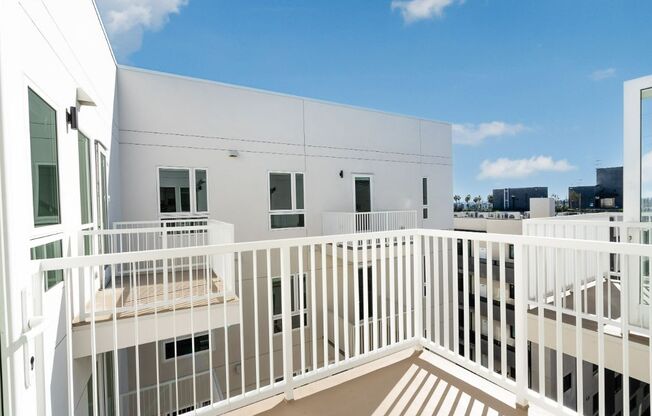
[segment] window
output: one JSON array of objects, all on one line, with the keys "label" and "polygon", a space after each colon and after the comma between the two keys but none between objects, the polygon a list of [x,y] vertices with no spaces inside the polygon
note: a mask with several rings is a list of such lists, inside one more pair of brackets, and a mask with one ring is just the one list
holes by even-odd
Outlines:
[{"label": "window", "polygon": [[644,222],[652,221],[652,181],[649,180],[652,178],[652,88],[641,91],[641,99],[640,106],[641,116],[640,121],[641,155],[640,153],[641,161],[641,221]]},{"label": "window", "polygon": [[[47,243],[31,248],[30,255],[31,260],[37,260],[57,258],[61,258],[63,250],[62,247],[62,240],[58,240]],[[45,279],[45,289],[46,291],[63,281],[63,270],[55,270],[46,272]]]},{"label": "window", "polygon": [[513,260],[514,258],[514,246],[513,244],[509,244],[508,249],[508,255],[510,260]]},{"label": "window", "polygon": [[[180,357],[192,354],[193,350],[193,338],[185,338],[176,341],[176,357]],[[204,334],[202,335],[198,335],[194,337],[194,352],[196,353],[208,350],[209,348],[209,334]],[[165,352],[165,359],[168,360],[175,358],[175,343],[173,341],[165,343],[164,354]]]},{"label": "window", "polygon": [[57,148],[56,111],[29,88],[28,94],[31,159],[33,204],[34,226],[41,226],[61,223],[60,216],[59,193],[58,163]]},{"label": "window", "polygon": [[103,229],[108,229],[108,192],[107,169],[107,165],[106,150],[100,142],[95,142],[96,162],[96,194],[98,209],[98,225]]},{"label": "window", "polygon": [[[303,274],[303,311],[300,307],[300,284],[299,275],[291,275],[291,302],[292,324],[292,329],[300,328],[303,315],[303,326],[307,326],[306,274]],[[273,319],[273,334],[282,333],[282,303],[281,278],[274,278],[272,281],[272,297]]]},{"label": "window", "polygon": [[207,193],[207,174],[206,170],[202,169],[195,169],[195,184],[196,206],[196,212],[208,212]]},{"label": "window", "polygon": [[299,228],[304,227],[304,177],[303,173],[291,173],[269,172],[269,193],[270,225],[272,229],[295,228]]},{"label": "window", "polygon": [[570,390],[572,386],[572,373],[568,373],[568,374],[564,376],[563,383],[563,391],[566,392]]},{"label": "window", "polygon": [[423,177],[425,178],[422,178],[422,194],[423,214],[423,219],[428,219],[428,189],[427,178]]},{"label": "window", "polygon": [[515,297],[515,291],[514,284],[509,284],[509,298],[513,300]]},{"label": "window", "polygon": [[93,219],[92,211],[91,182],[91,177],[90,142],[88,138],[80,132],[78,135],[78,147],[79,169],[80,191],[81,213],[81,224],[87,224],[92,223]]},{"label": "window", "polygon": [[[208,194],[207,173],[207,169],[173,168],[159,168],[159,210],[161,214],[182,213],[203,213],[208,212]],[[191,193],[191,183],[194,183],[194,189]]]}]

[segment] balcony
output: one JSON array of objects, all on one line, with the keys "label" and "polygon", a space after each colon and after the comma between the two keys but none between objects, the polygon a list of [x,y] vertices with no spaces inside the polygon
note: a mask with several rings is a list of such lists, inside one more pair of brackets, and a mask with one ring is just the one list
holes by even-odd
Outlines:
[{"label": "balcony", "polygon": [[411,229],[417,228],[417,213],[413,210],[406,211],[387,211],[365,212],[324,212],[322,215],[322,235],[347,234]]},{"label": "balcony", "polygon": [[[387,409],[408,409],[416,398],[434,409],[481,406],[503,412],[490,398],[502,396],[515,414],[527,411],[516,403],[555,413],[605,413],[619,403],[624,413],[649,409],[650,355],[650,320],[652,309],[636,289],[652,251],[649,245],[551,237],[502,235],[408,228],[410,229],[255,242],[192,246],[38,261],[38,279],[42,281],[49,271],[64,270],[64,282],[68,354],[67,381],[91,377],[95,408],[124,408],[125,392],[134,391],[141,414],[155,414],[169,399],[160,386],[192,379],[193,399],[190,404],[177,400],[172,405],[177,412],[191,407],[201,414],[218,414],[267,400],[298,399],[290,406],[330,401],[334,408],[347,400],[342,386],[329,384],[342,374],[353,375],[396,354],[422,351],[435,360],[429,365],[403,357],[410,374],[393,371],[391,365],[379,368],[373,381],[390,386],[406,377],[413,394],[409,397],[392,389],[362,395],[380,406],[388,396]],[[71,312],[79,301],[74,285],[81,280],[91,287],[95,276],[86,270],[106,271],[121,265],[125,273],[168,267],[168,273],[212,269],[216,262],[231,270],[234,302],[203,301],[207,295],[193,296],[185,309],[176,308],[174,298],[153,303],[153,313],[141,314],[144,308],[137,297],[128,320],[97,306],[93,298],[85,319],[82,337]],[[170,358],[162,353],[172,341],[206,335],[208,344],[204,351]],[[88,356],[93,370],[85,375],[69,363]],[[481,379],[491,397],[458,383]],[[208,399],[200,397],[201,375],[210,370],[216,377],[208,377]],[[110,357],[117,357],[117,364],[95,371],[96,364]],[[68,403],[73,409],[83,393],[70,389]],[[621,377],[621,390],[613,392],[612,375]],[[307,402],[300,397],[307,389],[315,392]],[[482,307],[482,299],[493,299],[493,307]],[[508,273],[513,275],[513,296],[509,289]]]}]

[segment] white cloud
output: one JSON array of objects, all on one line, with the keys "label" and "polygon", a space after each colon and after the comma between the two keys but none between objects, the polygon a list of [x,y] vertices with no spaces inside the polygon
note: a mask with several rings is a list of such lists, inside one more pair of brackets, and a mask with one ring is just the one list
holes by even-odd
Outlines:
[{"label": "white cloud", "polygon": [[169,20],[169,15],[180,13],[180,8],[186,5],[189,0],[98,0],[97,5],[101,15],[115,54],[120,59],[125,58],[132,53],[140,49],[144,31],[156,31],[162,29]]},{"label": "white cloud", "polygon": [[605,69],[601,69],[593,71],[589,76],[593,81],[599,81],[610,78],[614,77],[616,74],[616,69],[614,68],[607,68]]},{"label": "white cloud", "polygon": [[398,9],[400,12],[405,22],[410,23],[419,20],[442,16],[445,9],[450,6],[456,3],[462,4],[465,0],[392,0],[391,5],[392,10]]},{"label": "white cloud", "polygon": [[511,124],[500,121],[493,121],[479,124],[453,124],[452,128],[453,142],[457,144],[476,145],[481,143],[488,138],[506,136],[513,136],[527,130],[527,127],[521,124]]},{"label": "white cloud", "polygon": [[550,156],[534,156],[528,159],[516,159],[500,158],[494,161],[484,160],[481,164],[480,168],[481,170],[477,177],[479,179],[525,178],[539,172],[567,172],[576,168],[565,159],[555,161]]}]

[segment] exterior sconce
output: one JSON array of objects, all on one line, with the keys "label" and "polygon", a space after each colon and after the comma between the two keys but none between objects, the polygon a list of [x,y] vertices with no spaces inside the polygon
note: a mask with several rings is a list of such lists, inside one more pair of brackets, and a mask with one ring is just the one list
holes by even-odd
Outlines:
[{"label": "exterior sconce", "polygon": [[67,111],[66,109],[66,121],[72,130],[77,130],[78,128],[78,124],[77,109],[75,106],[71,106]]},{"label": "exterior sconce", "polygon": [[229,158],[235,158],[239,157],[239,152],[236,150],[229,150],[228,155]]},{"label": "exterior sconce", "polygon": [[343,170],[340,170],[339,173],[339,177],[342,178],[343,178],[344,175]]}]

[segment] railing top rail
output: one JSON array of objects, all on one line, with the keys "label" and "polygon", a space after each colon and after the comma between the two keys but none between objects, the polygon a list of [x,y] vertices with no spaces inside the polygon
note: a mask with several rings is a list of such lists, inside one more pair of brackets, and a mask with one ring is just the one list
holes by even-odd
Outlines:
[{"label": "railing top rail", "polygon": [[426,236],[473,240],[500,243],[528,245],[532,246],[590,251],[639,256],[652,256],[652,246],[639,244],[570,239],[536,236],[529,236],[458,231],[418,229],[401,230],[295,238],[222,244],[180,248],[165,249],[85,256],[38,260],[38,269],[42,271],[99,266],[107,264],[115,264],[170,259],[174,258],[226,254],[237,252],[270,249],[278,249],[318,244],[334,244],[352,241],[369,240],[390,237]]},{"label": "railing top rail", "polygon": [[416,216],[416,210],[391,210],[387,211],[372,211],[368,212],[336,211],[326,211],[321,214],[323,215],[327,214],[334,215],[362,215],[383,214],[398,213],[413,214],[413,212]]},{"label": "railing top rail", "polygon": [[553,220],[541,221],[537,220],[526,220],[525,225],[547,225],[551,226],[556,225],[562,225],[566,226],[581,225],[609,228],[614,227],[619,227],[638,228],[643,229],[652,228],[652,222],[641,222],[619,221],[589,220],[591,219],[570,221],[568,220]]},{"label": "railing top rail", "polygon": [[79,233],[83,236],[90,235],[105,235],[128,234],[140,234],[147,233],[166,232],[189,231],[205,230],[208,226],[208,225],[183,226],[167,227],[153,227],[139,228],[109,229],[83,230]]}]

